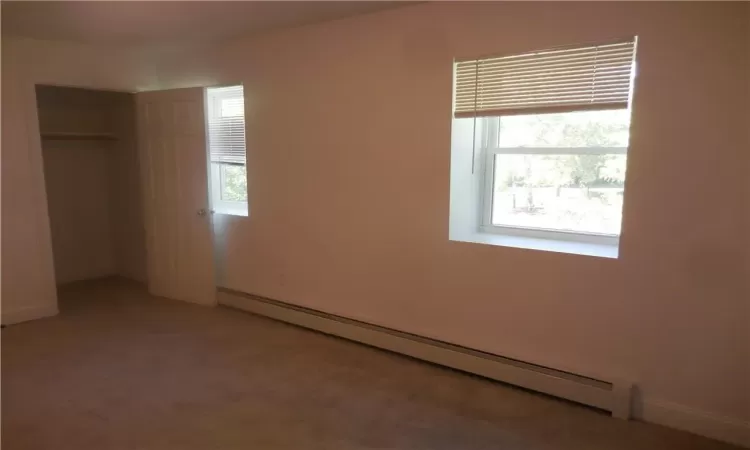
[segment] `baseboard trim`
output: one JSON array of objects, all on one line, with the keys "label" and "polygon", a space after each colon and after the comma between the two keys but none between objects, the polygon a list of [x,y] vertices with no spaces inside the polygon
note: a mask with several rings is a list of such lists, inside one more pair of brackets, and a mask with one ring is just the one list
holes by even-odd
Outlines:
[{"label": "baseboard trim", "polygon": [[740,420],[690,408],[686,406],[669,402],[651,399],[644,399],[638,410],[634,411],[635,416],[643,421],[657,424],[689,432],[740,446],[750,447],[750,422]]},{"label": "baseboard trim", "polygon": [[220,287],[217,293],[218,304],[224,305],[361,343],[488,378],[612,412],[613,416],[628,419],[631,415],[631,401],[632,384],[622,381],[607,381],[590,378],[499,356],[357,321],[350,319]]},{"label": "baseboard trim", "polygon": [[1,321],[3,325],[9,325],[23,322],[38,319],[57,315],[59,311],[56,305],[46,305],[42,306],[29,307],[13,310],[7,310],[3,309],[1,316]]}]

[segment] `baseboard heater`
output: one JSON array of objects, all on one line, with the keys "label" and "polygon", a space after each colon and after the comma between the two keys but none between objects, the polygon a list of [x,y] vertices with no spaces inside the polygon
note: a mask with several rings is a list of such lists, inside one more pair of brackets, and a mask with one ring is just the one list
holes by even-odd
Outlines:
[{"label": "baseboard heater", "polygon": [[362,322],[262,297],[219,287],[217,295],[219,304],[231,307],[350,340],[513,385],[565,399],[611,412],[614,417],[626,419],[631,418],[632,384],[624,381],[605,381],[524,362]]}]

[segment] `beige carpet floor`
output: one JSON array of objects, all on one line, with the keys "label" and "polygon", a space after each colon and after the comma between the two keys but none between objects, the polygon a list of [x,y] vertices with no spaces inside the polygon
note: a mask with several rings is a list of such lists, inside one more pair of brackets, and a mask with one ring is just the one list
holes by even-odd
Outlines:
[{"label": "beige carpet floor", "polygon": [[614,449],[728,449],[732,447],[708,439],[649,424],[616,420],[601,412],[227,308],[208,308],[151,297],[137,285],[117,279],[74,284],[60,291],[60,316],[9,326],[2,331],[2,449],[98,450],[113,449],[165,450],[262,449],[505,449],[509,450]]}]

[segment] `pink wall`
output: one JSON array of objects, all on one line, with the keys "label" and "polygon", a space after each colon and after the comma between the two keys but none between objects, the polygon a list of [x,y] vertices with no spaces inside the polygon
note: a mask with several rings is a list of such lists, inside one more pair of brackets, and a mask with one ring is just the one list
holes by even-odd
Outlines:
[{"label": "pink wall", "polygon": [[55,264],[56,283],[61,284],[81,280],[113,275],[117,272],[113,234],[113,222],[110,211],[110,204],[113,197],[110,187],[110,181],[115,173],[113,150],[105,143],[93,141],[80,142],[70,141],[45,141],[43,145],[44,171]]},{"label": "pink wall", "polygon": [[[429,3],[284,31],[223,46],[216,51],[181,49],[142,52],[47,43],[19,42],[10,58],[3,39],[3,113],[33,102],[32,81],[97,88],[137,90],[244,81],[249,104],[248,129],[251,217],[226,224],[225,286],[509,356],[595,376],[631,378],[642,390],[641,416],[651,420],[741,442],[750,422],[750,318],[748,289],[750,245],[747,233],[750,210],[748,103],[750,7],[741,3]],[[520,51],[570,43],[605,40],[636,34],[640,37],[639,68],[620,260],[608,260],[448,241],[448,213],[452,58],[490,53]],[[36,118],[3,115],[3,310],[55,303],[39,143],[33,140]]]},{"label": "pink wall", "polygon": [[43,179],[43,164],[35,108],[33,85],[28,79],[19,62],[21,55],[3,40],[2,53],[2,239],[2,323],[10,323],[57,314],[57,309],[50,233]]},{"label": "pink wall", "polygon": [[[706,413],[740,428],[750,419],[748,297],[743,285],[746,231],[748,149],[748,4],[546,3],[455,3],[428,4],[284,31],[237,43],[225,49],[226,80],[243,80],[250,113],[248,124],[250,219],[235,219],[227,228],[225,286],[483,350],[599,377],[625,377],[638,383],[645,401],[642,414],[656,417],[666,408],[685,415]],[[623,233],[618,261],[448,241],[452,58],[494,53],[515,52],[581,42],[594,42],[638,34],[638,67]]]}]

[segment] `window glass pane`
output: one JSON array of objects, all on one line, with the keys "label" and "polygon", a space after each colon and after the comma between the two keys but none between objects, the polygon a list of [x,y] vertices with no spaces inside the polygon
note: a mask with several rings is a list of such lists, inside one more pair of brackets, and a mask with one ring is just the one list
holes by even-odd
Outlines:
[{"label": "window glass pane", "polygon": [[247,202],[247,177],[246,166],[242,165],[237,165],[221,164],[221,199],[225,201],[232,201]]},{"label": "window glass pane", "polygon": [[226,98],[221,100],[221,117],[235,117],[244,115],[244,103],[243,98]]},{"label": "window glass pane", "polygon": [[498,146],[503,147],[628,147],[630,115],[629,110],[610,110],[608,111],[589,111],[565,113],[507,116],[500,117],[499,141]]},{"label": "window glass pane", "polygon": [[494,225],[619,235],[622,215],[623,191],[627,156],[620,154],[581,155],[545,155],[497,154],[495,160],[491,223]]}]

